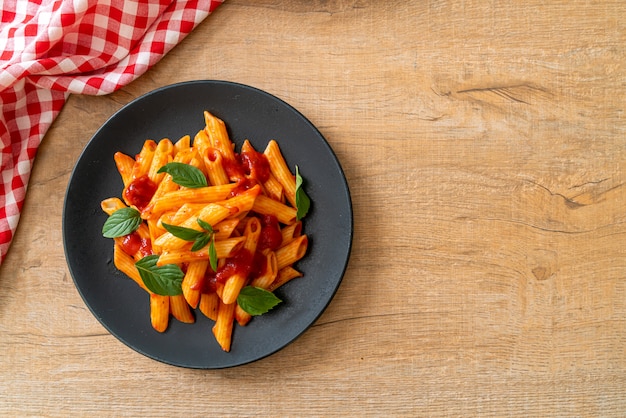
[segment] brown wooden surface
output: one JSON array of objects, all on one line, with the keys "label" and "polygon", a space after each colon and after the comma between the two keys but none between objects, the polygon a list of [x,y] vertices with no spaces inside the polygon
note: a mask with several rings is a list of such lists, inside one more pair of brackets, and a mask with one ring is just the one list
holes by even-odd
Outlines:
[{"label": "brown wooden surface", "polygon": [[[249,416],[623,416],[626,406],[626,101],[626,4],[620,1],[380,1],[228,0],[162,61],[134,83],[108,97],[71,97],[39,149],[16,239],[0,271],[0,414],[10,416]],[[90,136],[116,110],[141,94],[171,83],[194,79],[219,79],[241,82],[266,90],[295,106],[320,128],[341,161],[352,192],[355,226],[353,252],[345,278],[332,304],[310,330],[283,351],[256,363],[221,371],[186,370],[161,364],[134,352],[107,333],[82,302],[68,271],[62,246],[61,222],[63,198],[72,167]]]}]

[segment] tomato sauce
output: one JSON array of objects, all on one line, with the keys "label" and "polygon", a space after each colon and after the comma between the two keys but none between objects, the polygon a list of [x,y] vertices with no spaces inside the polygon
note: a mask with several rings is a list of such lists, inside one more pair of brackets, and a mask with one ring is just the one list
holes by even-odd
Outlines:
[{"label": "tomato sauce", "polygon": [[245,192],[246,191],[255,186],[258,183],[253,179],[252,179],[244,177],[237,180],[237,181],[236,185],[230,193],[231,197],[233,197]]},{"label": "tomato sauce", "polygon": [[205,293],[209,294],[215,292],[217,289],[217,284],[216,273],[212,270],[210,266],[209,266],[206,271],[204,276],[201,282],[196,288],[191,288],[194,290],[201,290],[201,293]]},{"label": "tomato sauce", "polygon": [[238,158],[240,164],[248,175],[262,183],[266,182],[269,178],[270,172],[270,168],[269,163],[265,155],[259,152],[252,150],[254,151],[246,151],[241,153]]},{"label": "tomato sauce", "polygon": [[262,228],[258,244],[257,245],[257,250],[261,251],[265,249],[275,250],[279,248],[282,243],[282,236],[276,216],[272,215],[263,215],[260,219]]},{"label": "tomato sauce", "polygon": [[235,155],[235,160],[223,160],[223,166],[229,179],[237,182],[236,188],[231,192],[231,196],[235,196],[253,187],[257,184],[266,182],[270,176],[270,167],[266,156],[258,151],[252,150],[250,151],[245,151]]},{"label": "tomato sauce", "polygon": [[232,257],[227,259],[223,266],[219,268],[216,274],[216,280],[220,283],[225,283],[230,276],[237,274],[239,274],[247,278],[249,277],[253,269],[254,254],[252,254],[249,250],[242,248]]},{"label": "tomato sauce", "polygon": [[140,252],[143,257],[153,254],[151,243],[149,239],[142,238],[137,231],[136,231],[124,236],[121,243],[122,250],[126,253],[132,256],[139,252]]},{"label": "tomato sauce", "polygon": [[146,174],[133,180],[124,191],[124,198],[129,205],[133,205],[140,211],[146,207],[152,198],[157,189],[157,186]]}]

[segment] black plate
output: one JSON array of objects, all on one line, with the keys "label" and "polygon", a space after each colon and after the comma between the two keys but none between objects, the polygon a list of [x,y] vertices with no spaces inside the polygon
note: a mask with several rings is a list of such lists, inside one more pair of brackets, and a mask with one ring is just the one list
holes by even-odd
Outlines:
[{"label": "black plate", "polygon": [[[116,113],[98,130],[82,152],[70,178],[65,198],[63,220],[63,238],[68,266],[80,295],[93,314],[111,334],[134,350],[158,361],[182,367],[208,369],[232,367],[257,360],[276,352],[294,340],[313,324],[326,308],[336,292],[346,269],[352,244],[353,223],[350,193],[341,167],[333,151],[321,133],[299,112],[278,98],[252,87],[224,81],[194,81],[163,87],[134,100]],[[114,152],[119,151],[135,156],[146,139],[159,140],[166,137],[174,141],[187,134],[193,137],[204,125],[203,110],[207,110],[225,121],[238,152],[244,139],[249,139],[257,149],[262,150],[270,139],[277,139],[288,165],[292,167],[297,164],[306,182],[304,186],[313,204],[304,222],[304,230],[310,240],[308,255],[296,265],[305,274],[275,291],[284,302],[265,315],[254,317],[246,327],[234,326],[231,352],[222,352],[211,331],[213,322],[197,311],[195,324],[183,324],[172,318],[168,330],[161,334],[151,328],[149,313],[149,298],[146,293],[114,267],[112,260],[112,240],[101,237],[101,228],[107,217],[100,209],[100,202],[107,197],[120,196],[123,186],[113,160]]]}]

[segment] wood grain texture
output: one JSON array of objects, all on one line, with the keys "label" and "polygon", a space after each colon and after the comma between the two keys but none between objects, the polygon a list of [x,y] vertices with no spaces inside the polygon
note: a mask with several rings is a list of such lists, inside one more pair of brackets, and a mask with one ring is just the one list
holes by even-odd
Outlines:
[{"label": "wood grain texture", "polygon": [[[153,69],[124,89],[104,97],[72,96],[48,133],[38,153],[16,239],[0,271],[0,410],[8,416],[501,416],[618,417],[626,412],[626,157],[624,107],[626,100],[626,4],[620,1],[472,1],[228,0]],[[259,87],[291,103],[317,125],[339,157],[350,185],[354,207],[355,233],[352,256],[345,278],[333,302],[312,328],[286,349],[259,362],[233,369],[212,372],[173,368],[136,354],[106,332],[84,305],[68,272],[62,247],[61,220],[64,192],[75,161],[92,134],[116,110],[138,96],[160,86],[192,79],[226,79]]]}]

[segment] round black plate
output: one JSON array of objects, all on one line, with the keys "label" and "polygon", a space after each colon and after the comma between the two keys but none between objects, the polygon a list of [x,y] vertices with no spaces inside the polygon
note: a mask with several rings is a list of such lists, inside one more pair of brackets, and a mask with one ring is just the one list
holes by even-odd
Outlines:
[{"label": "round black plate", "polygon": [[[342,169],[333,151],[321,133],[299,112],[278,98],[252,87],[224,81],[192,81],[160,88],[133,101],[114,114],[93,136],[81,154],[70,178],[65,198],[63,218],[63,239],[69,269],[79,292],[89,309],[108,331],[129,347],[153,359],[176,366],[205,369],[226,368],[255,361],[278,351],[302,334],[324,311],[336,292],[346,269],[352,244],[353,222],[350,194]],[[310,241],[308,254],[296,266],[305,276],[287,283],[275,292],[284,301],[267,314],[255,318],[244,328],[235,324],[231,352],[222,352],[211,331],[213,323],[198,311],[195,324],[183,324],[172,318],[165,334],[154,331],[150,323],[148,295],[131,280],[117,270],[112,262],[113,242],[101,236],[101,228],[107,217],[100,209],[100,202],[107,197],[120,196],[123,186],[113,160],[114,152],[119,151],[135,156],[146,139],[159,140],[166,137],[174,141],[187,134],[193,138],[204,125],[203,110],[207,110],[226,122],[231,137],[239,152],[242,141],[248,138],[257,149],[262,150],[270,139],[277,140],[287,162],[292,168],[297,164],[305,181],[305,189],[313,204],[303,224]]]}]

